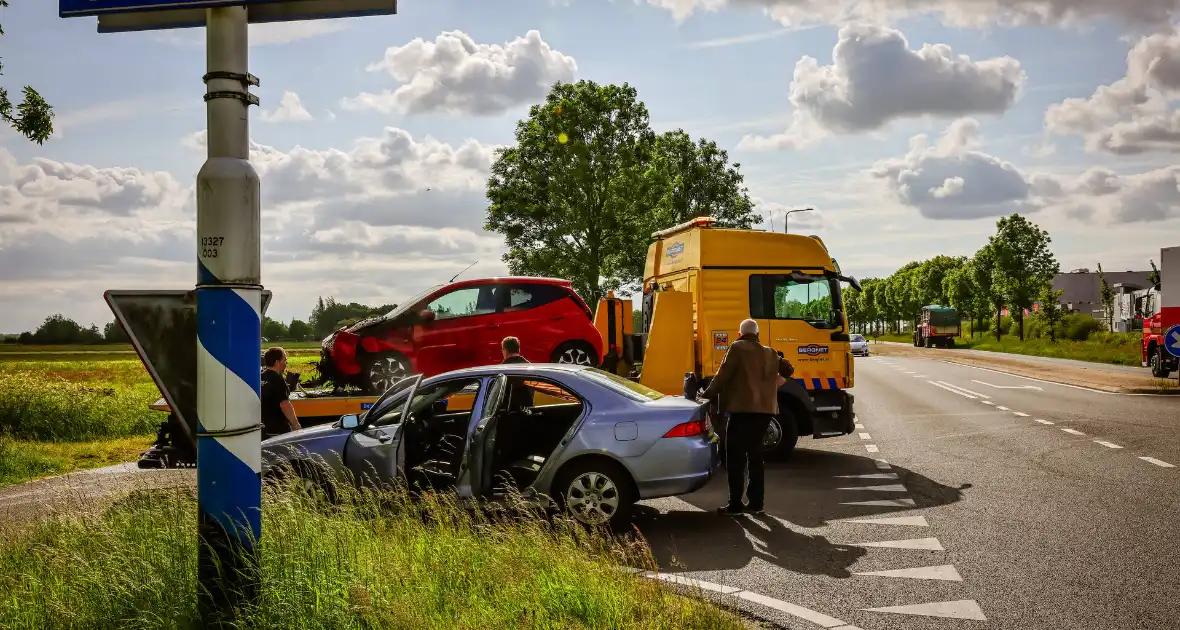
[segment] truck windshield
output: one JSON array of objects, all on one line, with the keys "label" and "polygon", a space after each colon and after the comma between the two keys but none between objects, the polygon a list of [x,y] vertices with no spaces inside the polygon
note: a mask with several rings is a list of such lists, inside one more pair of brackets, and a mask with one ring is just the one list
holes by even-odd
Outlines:
[{"label": "truck windshield", "polygon": [[751,275],[751,315],[756,318],[805,321],[817,329],[837,329],[842,327],[839,281],[818,275],[793,274],[789,275]]}]

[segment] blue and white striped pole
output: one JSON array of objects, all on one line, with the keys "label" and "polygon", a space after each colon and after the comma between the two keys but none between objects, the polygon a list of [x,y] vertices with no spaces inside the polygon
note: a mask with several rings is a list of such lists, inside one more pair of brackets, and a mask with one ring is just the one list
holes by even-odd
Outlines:
[{"label": "blue and white striped pole", "polygon": [[198,280],[197,285],[197,463],[200,552],[198,571],[201,611],[209,626],[229,617],[233,609],[252,603],[256,599],[259,564],[256,545],[261,535],[261,419],[259,358],[261,353],[260,179],[249,162],[248,106],[258,102],[248,89],[258,81],[247,73],[247,10],[244,5],[207,9],[207,93],[208,155],[197,177]]}]

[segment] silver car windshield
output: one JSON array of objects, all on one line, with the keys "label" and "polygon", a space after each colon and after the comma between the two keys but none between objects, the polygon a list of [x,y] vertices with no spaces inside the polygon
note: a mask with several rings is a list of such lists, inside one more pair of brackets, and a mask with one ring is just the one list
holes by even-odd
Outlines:
[{"label": "silver car windshield", "polygon": [[851,334],[851,341],[856,342],[861,342],[865,341],[865,338],[861,335],[857,334],[853,334],[852,336]]},{"label": "silver car windshield", "polygon": [[627,397],[640,402],[648,402],[666,397],[662,393],[651,388],[609,372],[596,368],[587,368],[582,372],[597,382]]}]

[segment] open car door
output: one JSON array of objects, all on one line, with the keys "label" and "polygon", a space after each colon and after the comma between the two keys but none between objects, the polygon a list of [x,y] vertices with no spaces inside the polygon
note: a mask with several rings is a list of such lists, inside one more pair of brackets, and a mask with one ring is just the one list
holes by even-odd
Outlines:
[{"label": "open car door", "polygon": [[493,452],[496,442],[496,424],[508,390],[506,375],[500,374],[492,379],[480,413],[479,419],[472,436],[469,454],[473,496],[479,498],[490,495],[493,484]]},{"label": "open car door", "polygon": [[369,486],[378,487],[393,484],[400,475],[404,474],[405,454],[403,435],[408,412],[423,376],[419,374],[412,377],[403,400],[400,395],[393,395],[390,405],[378,404],[365,416],[365,424],[357,429],[348,439],[344,451],[344,464],[359,483]]}]

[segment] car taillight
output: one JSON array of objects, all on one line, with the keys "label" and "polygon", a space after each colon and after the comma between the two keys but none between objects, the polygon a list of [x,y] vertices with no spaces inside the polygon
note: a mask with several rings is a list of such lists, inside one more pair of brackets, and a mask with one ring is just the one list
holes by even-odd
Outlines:
[{"label": "car taillight", "polygon": [[665,438],[671,438],[690,437],[702,435],[706,432],[706,421],[702,420],[694,420],[692,421],[680,424],[674,427],[663,436]]}]

